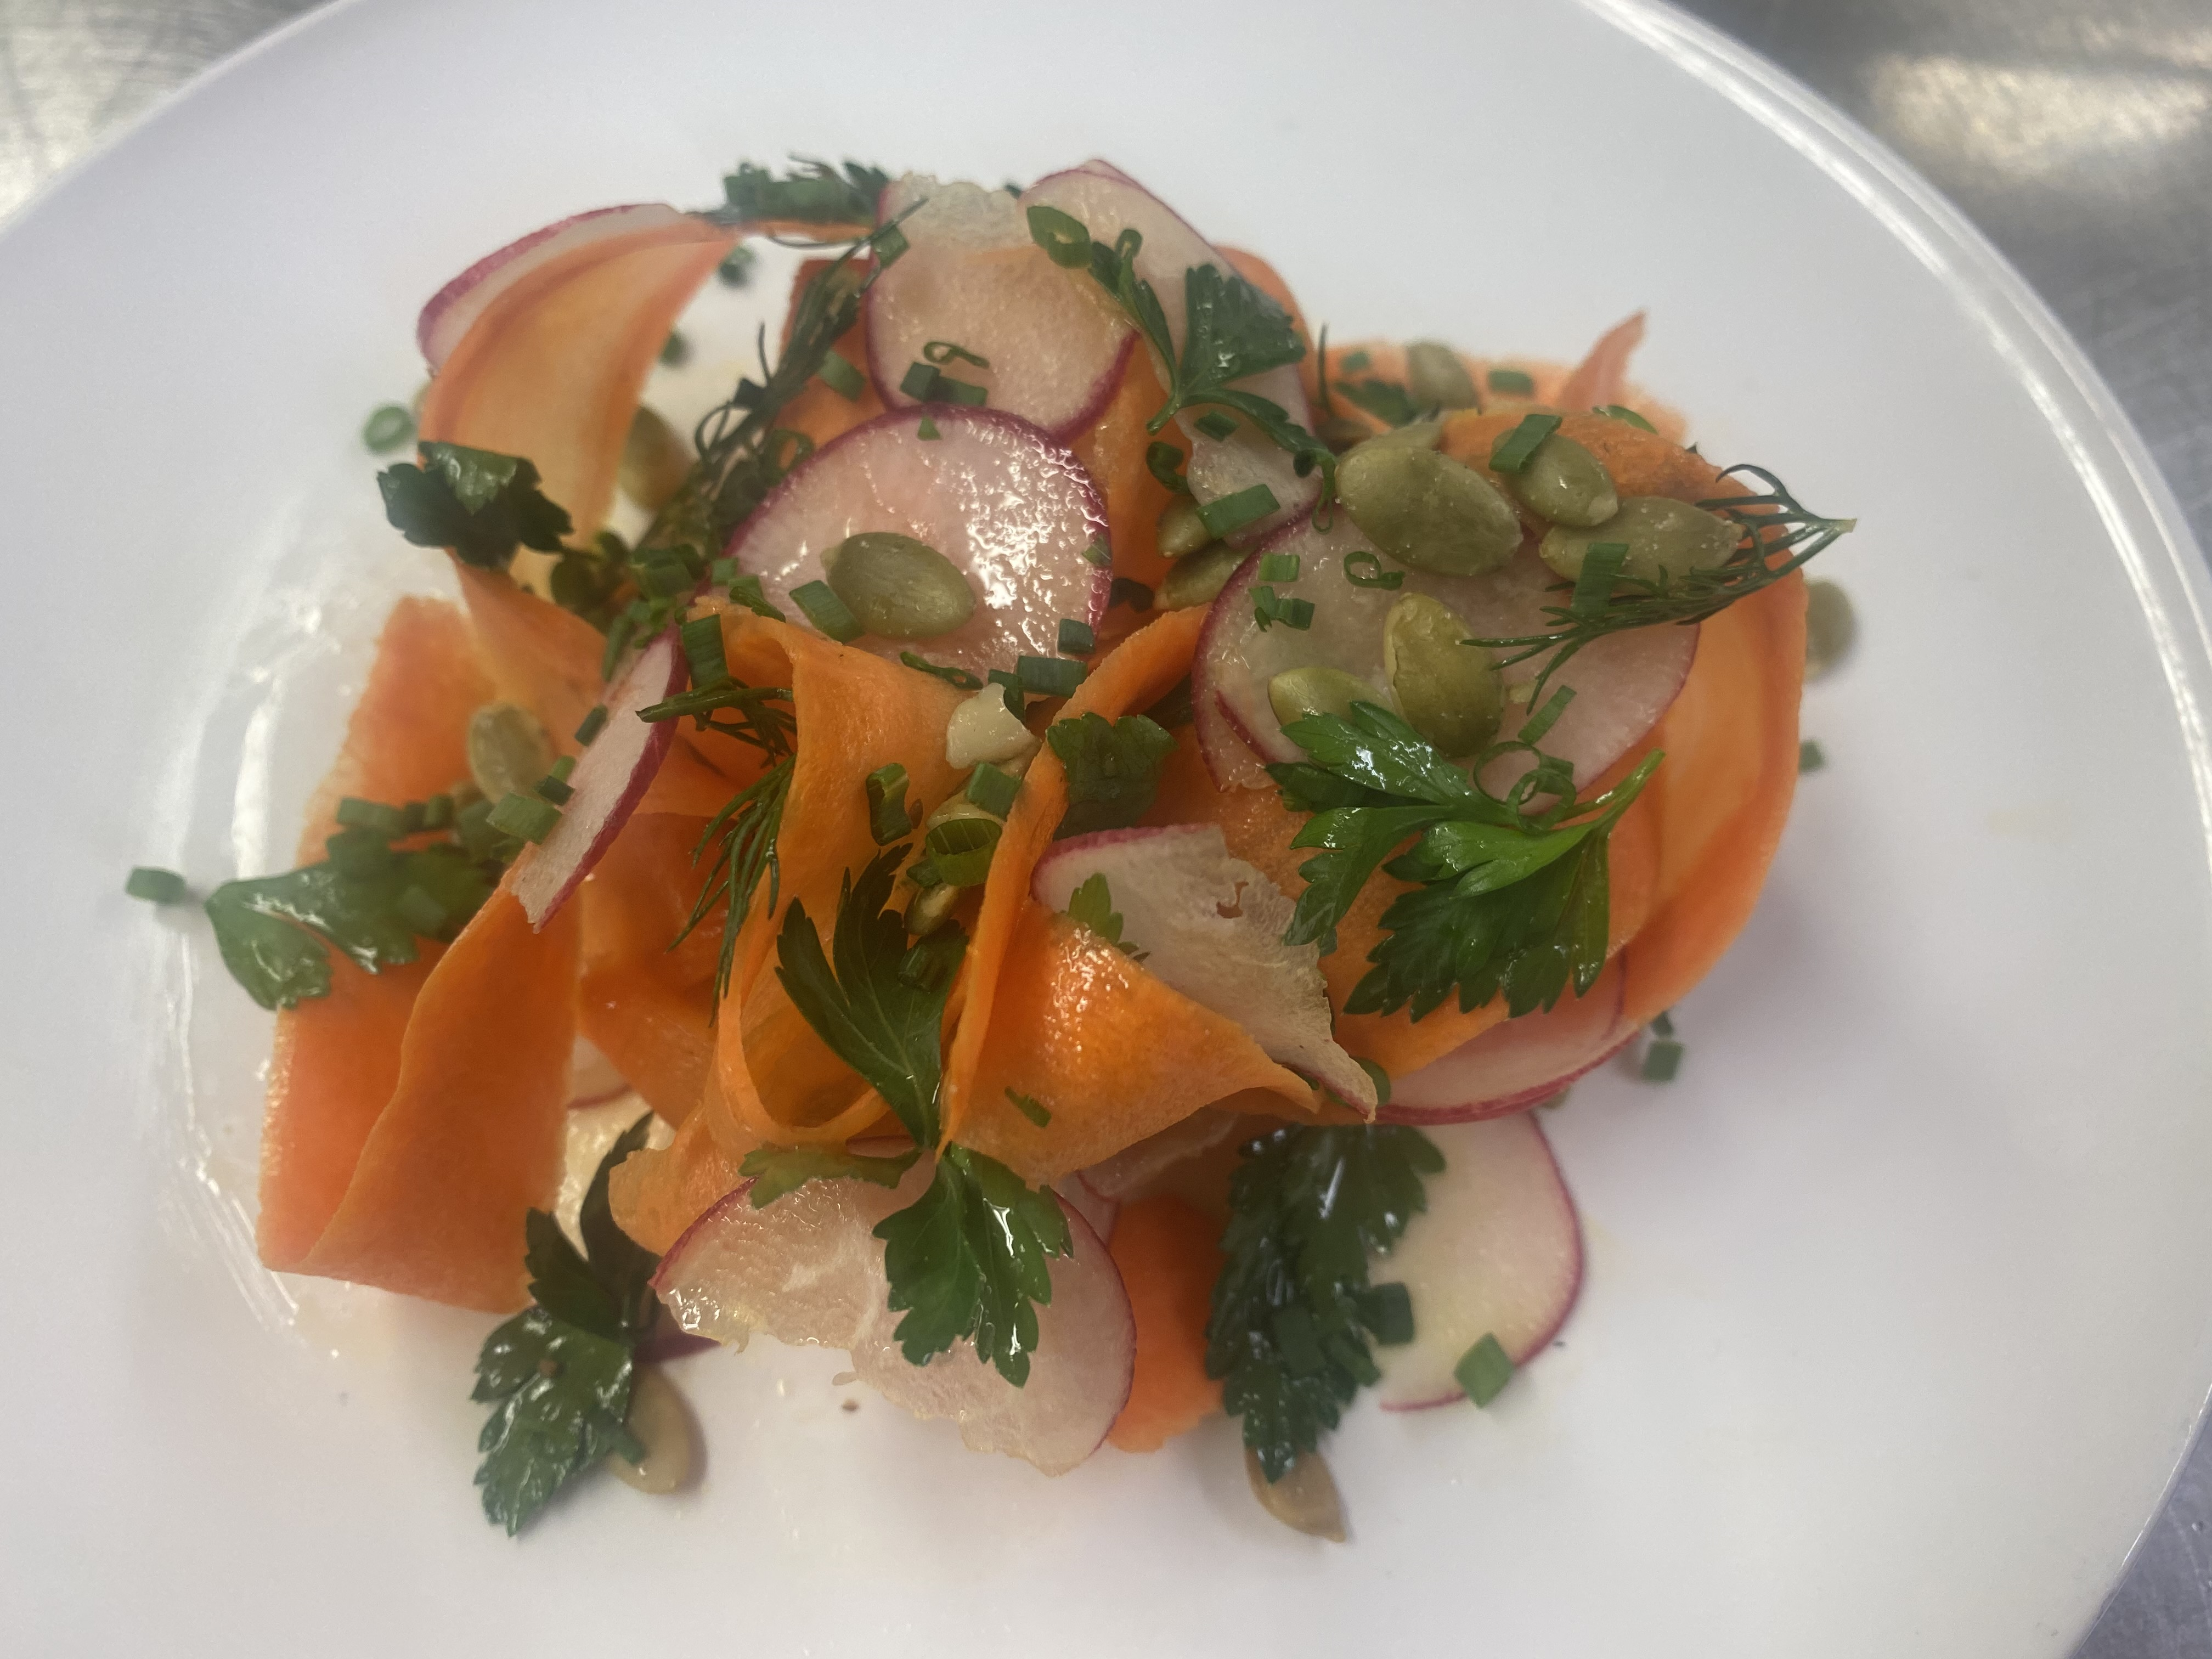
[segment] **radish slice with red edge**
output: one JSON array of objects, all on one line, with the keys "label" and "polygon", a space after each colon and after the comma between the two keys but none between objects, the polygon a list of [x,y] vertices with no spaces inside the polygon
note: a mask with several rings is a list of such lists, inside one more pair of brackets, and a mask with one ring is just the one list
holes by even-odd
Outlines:
[{"label": "radish slice with red edge", "polygon": [[629,1091],[629,1085],[606,1054],[580,1033],[574,1039],[570,1062],[569,1106],[572,1110],[599,1106]]},{"label": "radish slice with red edge", "polygon": [[[760,576],[764,596],[797,622],[805,618],[791,598],[793,589],[823,580],[823,554],[860,532],[891,532],[915,538],[945,556],[969,580],[978,601],[969,619],[948,633],[920,641],[860,637],[856,647],[896,659],[903,650],[981,675],[994,668],[1014,669],[1019,655],[1054,656],[1062,618],[1099,626],[1112,590],[1105,504],[1097,487],[1074,455],[1028,421],[997,410],[936,404],[889,412],[842,435],[799,465],[732,535],[726,550],[743,571]],[[925,419],[939,435],[921,435]]]},{"label": "radish slice with red edge", "polygon": [[1583,1251],[1577,1214],[1547,1143],[1534,1118],[1526,1113],[1491,1121],[1443,1126],[1425,1131],[1445,1158],[1443,1171],[1426,1177],[1426,1211],[1413,1218],[1392,1253],[1370,1262],[1373,1281],[1405,1283],[1410,1297],[1415,1333],[1410,1344],[1375,1346],[1378,1402],[1387,1410],[1407,1410],[1447,1404],[1467,1398],[1454,1373],[1462,1357],[1486,1335],[1494,1336],[1516,1366],[1526,1364],[1551,1342],[1575,1304],[1583,1275]]},{"label": "radish slice with red edge", "polygon": [[[1562,601],[1556,576],[1526,547],[1498,569],[1476,577],[1446,577],[1407,569],[1396,588],[1357,585],[1347,575],[1348,563],[1370,581],[1395,571],[1340,512],[1326,532],[1302,519],[1276,532],[1241,566],[1213,603],[1194,654],[1192,684],[1194,730],[1209,771],[1220,787],[1267,786],[1262,763],[1304,760],[1304,752],[1284,733],[1268,700],[1268,682],[1288,669],[1311,665],[1331,666],[1368,682],[1379,705],[1396,710],[1383,674],[1383,625],[1393,605],[1406,593],[1424,593],[1447,605],[1468,628],[1470,637],[1512,638],[1547,628],[1542,608]],[[1607,635],[1578,652],[1547,689],[1547,701],[1563,685],[1575,695],[1540,739],[1542,750],[1572,763],[1577,788],[1590,783],[1645,735],[1678,695],[1696,653],[1696,627],[1665,626]],[[1315,607],[1310,627],[1259,626],[1255,597],[1265,555],[1297,556],[1298,577],[1269,583],[1280,599],[1307,599]],[[1528,703],[1541,659],[1532,659],[1502,671],[1508,697],[1498,738],[1512,738],[1534,711]],[[1482,775],[1484,786],[1500,795],[1532,763],[1523,752],[1498,757]]]},{"label": "radish slice with red edge", "polygon": [[1549,1098],[1620,1050],[1634,1036],[1637,1027],[1622,1020],[1626,977],[1616,957],[1585,995],[1565,994],[1550,1009],[1505,1020],[1439,1059],[1393,1081],[1391,1097],[1377,1115],[1385,1121],[1419,1126],[1481,1120],[1519,1111]]},{"label": "radish slice with red edge", "polygon": [[1065,1474],[1096,1450],[1127,1400],[1133,1376],[1135,1328],[1127,1295],[1109,1250],[1083,1216],[1066,1206],[1073,1253],[1051,1261],[1051,1301],[1037,1306],[1038,1339],[1027,1383],[1016,1389],[962,1341],[921,1367],[908,1363],[893,1334],[901,1316],[888,1310],[883,1242],[872,1235],[878,1223],[919,1198],[933,1175],[933,1164],[923,1159],[891,1191],[859,1180],[814,1180],[762,1208],[752,1207],[749,1182],[719,1201],[665,1255],[653,1284],[680,1328],[741,1349],[757,1331],[784,1341],[846,1349],[859,1378],[918,1417],[952,1419],[969,1448],[1022,1457],[1048,1474]]},{"label": "radish slice with red edge", "polygon": [[1066,1208],[1081,1216],[1100,1239],[1110,1244],[1121,1201],[1107,1197],[1088,1185],[1078,1172],[1053,1183],[1053,1189]]},{"label": "radish slice with red edge", "polygon": [[1095,421],[1115,390],[1137,337],[1133,325],[1069,280],[1033,240],[1022,210],[1005,191],[915,174],[886,187],[878,211],[881,221],[915,209],[900,224],[909,247],[878,275],[866,297],[870,373],[886,409],[903,408],[923,401],[903,390],[903,381],[933,343],[954,344],[988,362],[987,366],[954,356],[938,367],[946,376],[985,389],[989,407],[1020,416],[1059,438],[1075,434]]},{"label": "radish slice with red edge", "polygon": [[637,718],[639,712],[676,694],[684,685],[685,666],[672,629],[654,638],[606,696],[607,723],[585,751],[568,781],[571,794],[556,826],[528,854],[515,875],[514,890],[534,929],[541,929],[573,893],[618,835],[658,771],[674,735],[672,721],[646,722]]},{"label": "radish slice with red edge", "polygon": [[1100,1200],[1117,1206],[1136,1196],[1176,1165],[1212,1149],[1236,1134],[1247,1120],[1232,1112],[1202,1108],[1190,1116],[1077,1173],[1080,1185]]},{"label": "radish slice with red edge", "polygon": [[1146,971],[1192,1000],[1242,1025],[1267,1055],[1315,1079],[1346,1103],[1371,1110],[1376,1099],[1372,1080],[1332,1036],[1332,1015],[1315,945],[1285,945],[1281,940],[1291,922],[1294,904],[1259,868],[1230,855],[1219,826],[1208,824],[1108,830],[1057,842],[1035,867],[1031,896],[1056,910],[1066,911],[1077,888],[1097,875],[1105,877],[1112,910],[1122,917],[1121,940]]},{"label": "radish slice with red edge", "polygon": [[[1195,266],[1212,265],[1231,277],[1236,274],[1231,264],[1167,204],[1110,164],[1095,161],[1042,179],[1019,198],[1023,211],[1034,205],[1051,206],[1083,222],[1093,240],[1112,246],[1124,229],[1134,228],[1144,237],[1134,264],[1137,276],[1154,287],[1177,353],[1182,349],[1186,320],[1186,271]],[[1184,411],[1176,417],[1193,444],[1185,476],[1196,499],[1204,503],[1265,483],[1279,502],[1277,510],[1231,533],[1231,542],[1243,545],[1303,513],[1317,494],[1317,479],[1297,476],[1291,455],[1237,416],[1238,430],[1220,440],[1198,431],[1196,420],[1212,410]],[[1236,388],[1268,399],[1284,409],[1291,422],[1310,428],[1309,409],[1296,363],[1271,369],[1235,382]],[[1070,276],[1096,287],[1086,272],[1075,271]]]}]

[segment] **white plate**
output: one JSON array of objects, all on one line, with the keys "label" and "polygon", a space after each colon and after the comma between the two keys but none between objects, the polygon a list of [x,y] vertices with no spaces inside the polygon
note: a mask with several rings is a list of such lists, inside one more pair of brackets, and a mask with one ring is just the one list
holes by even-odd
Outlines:
[{"label": "white plate", "polygon": [[[1674,15],[1632,3],[1268,8],[431,3],[349,5],[287,33],[177,102],[20,218],[0,244],[0,497],[8,506],[3,978],[5,1364],[0,1644],[12,1651],[628,1652],[661,1640],[770,1654],[1378,1652],[1389,1637],[1516,1656],[2055,1656],[2084,1627],[2183,1449],[2212,1371],[2212,1142],[2205,581],[2172,506],[2102,387],[1996,257],[1883,151],[1771,70]],[[380,527],[356,428],[370,405],[411,389],[414,307],[468,258],[551,216],[610,200],[711,200],[721,164],[794,149],[998,179],[1109,154],[1220,238],[1266,251],[1339,332],[1431,333],[1565,357],[1636,305],[1652,310],[1642,375],[1696,416],[1710,453],[1757,459],[1864,528],[1829,559],[1865,618],[1858,657],[1807,707],[1830,768],[1808,781],[1764,903],[1740,945],[1680,1012],[1689,1063],[1663,1092],[1607,1073],[1552,1121],[1592,1241],[1590,1281],[1564,1343],[1487,1412],[1356,1413],[1331,1449],[1357,1534],[1344,1548],[1290,1537],[1257,1513],[1223,1424],[1152,1459],[1108,1452],[1056,1484],[878,1406],[841,1413],[834,1357],[773,1351],[686,1362],[713,1444],[706,1489],[672,1503],[601,1485],[511,1543],[477,1514],[467,1365],[483,1321],[358,1293],[282,1286],[252,1264],[243,1219],[265,1024],[222,977],[200,927],[119,896],[129,864],[173,862],[202,882],[280,864],[390,593],[437,580]]]}]

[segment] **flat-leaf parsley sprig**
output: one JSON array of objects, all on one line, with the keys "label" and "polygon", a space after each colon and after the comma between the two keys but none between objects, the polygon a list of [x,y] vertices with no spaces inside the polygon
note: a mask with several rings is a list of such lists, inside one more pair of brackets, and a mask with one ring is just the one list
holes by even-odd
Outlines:
[{"label": "flat-leaf parsley sprig", "polygon": [[[1346,1012],[1390,1012],[1410,1003],[1413,1019],[1423,1018],[1456,988],[1463,1011],[1482,1005],[1503,990],[1511,1016],[1552,1006],[1569,985],[1585,994],[1604,966],[1608,921],[1607,846],[1611,830],[1662,759],[1655,752],[1612,789],[1588,802],[1578,799],[1565,763],[1545,757],[1501,799],[1443,758],[1398,717],[1373,703],[1354,702],[1349,719],[1323,714],[1291,722],[1285,733],[1307,750],[1310,761],[1269,766],[1287,806],[1312,814],[1291,844],[1325,849],[1300,868],[1308,885],[1299,896],[1285,942],[1335,947],[1335,928],[1376,869],[1419,885],[1394,899],[1380,918],[1384,936],[1368,956],[1372,966],[1346,1001]],[[1477,757],[1474,772],[1494,758],[1532,745],[1508,742]]]}]

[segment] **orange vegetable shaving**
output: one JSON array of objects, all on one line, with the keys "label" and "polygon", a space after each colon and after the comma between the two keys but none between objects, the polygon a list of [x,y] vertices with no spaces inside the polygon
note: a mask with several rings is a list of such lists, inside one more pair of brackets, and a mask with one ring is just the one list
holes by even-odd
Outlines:
[{"label": "orange vegetable shaving", "polygon": [[1131,1392],[1108,1437],[1125,1452],[1152,1452],[1219,1409],[1222,1384],[1205,1373],[1206,1334],[1213,1285],[1224,1260],[1218,1243],[1221,1224],[1180,1198],[1163,1194],[1124,1205],[1117,1214],[1109,1248],[1129,1297],[1137,1336]]},{"label": "orange vegetable shaving", "polygon": [[708,1127],[705,1115],[696,1115],[678,1129],[674,1140],[665,1149],[635,1152],[610,1175],[610,1208],[617,1225],[641,1245],[658,1254],[665,1254],[696,1220],[742,1181],[738,1158],[726,1154]]}]

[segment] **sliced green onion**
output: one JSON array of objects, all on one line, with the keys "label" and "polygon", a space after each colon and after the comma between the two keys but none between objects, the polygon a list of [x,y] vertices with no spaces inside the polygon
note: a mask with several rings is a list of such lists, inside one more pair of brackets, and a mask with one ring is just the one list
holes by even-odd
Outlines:
[{"label": "sliced green onion", "polygon": [[1550,414],[1532,414],[1523,416],[1513,429],[1501,435],[1493,445],[1490,459],[1491,468],[1500,472],[1518,473],[1525,467],[1537,447],[1559,426],[1562,417]]},{"label": "sliced green onion", "polygon": [[902,650],[899,659],[903,665],[935,677],[959,690],[971,692],[981,689],[984,682],[969,672],[954,665],[935,664],[910,650]]},{"label": "sliced green onion", "polygon": [[1644,1081],[1663,1084],[1674,1081],[1679,1073],[1684,1053],[1684,1045],[1679,1041],[1664,1039],[1650,1042],[1644,1058],[1640,1075]]},{"label": "sliced green onion", "polygon": [[1372,361],[1371,355],[1364,349],[1356,349],[1345,355],[1337,367],[1340,372],[1350,374],[1356,374],[1370,368]]},{"label": "sliced green onion", "polygon": [[966,784],[966,799],[1002,821],[1007,817],[1021,787],[1021,779],[988,762],[977,764]]},{"label": "sliced green onion", "polygon": [[610,717],[608,708],[603,704],[592,707],[575,732],[574,738],[580,744],[588,746],[605,728]]},{"label": "sliced green onion", "polygon": [[1073,695],[1086,677],[1086,671],[1081,662],[1024,654],[1018,657],[1017,673],[1019,684],[1024,692],[1044,696],[1066,697]]},{"label": "sliced green onion", "polygon": [[1295,554],[1270,553],[1261,556],[1257,570],[1257,580],[1270,582],[1292,582],[1299,579],[1301,556]]},{"label": "sliced green onion", "polygon": [[135,866],[127,874],[125,890],[127,896],[158,904],[171,904],[183,902],[188,895],[188,886],[180,874],[165,868],[151,866]]},{"label": "sliced green onion", "polygon": [[1671,1017],[1671,1010],[1662,1011],[1653,1017],[1650,1023],[1650,1030],[1655,1036],[1664,1039],[1672,1039],[1677,1035]]},{"label": "sliced green onion", "polygon": [[756,574],[736,575],[728,580],[726,589],[727,596],[733,602],[758,615],[781,621],[785,619],[785,613],[765,597],[760,576]]},{"label": "sliced green onion", "polygon": [[1554,689],[1543,705],[1523,723],[1517,735],[1517,740],[1533,744],[1540,741],[1564,713],[1576,695],[1575,687],[1561,685]]},{"label": "sliced green onion", "polygon": [[1621,542],[1602,542],[1589,544],[1577,577],[1569,608],[1573,616],[1587,618],[1597,617],[1604,611],[1629,551],[1628,544]]},{"label": "sliced green onion", "polygon": [[1148,470],[1158,482],[1170,491],[1187,494],[1188,486],[1181,471],[1184,458],[1182,452],[1172,445],[1163,441],[1153,441],[1147,445],[1146,460]]},{"label": "sliced green onion", "polygon": [[925,840],[929,860],[943,883],[962,887],[979,885],[986,879],[1003,827],[994,819],[970,817],[950,818],[929,830]]},{"label": "sliced green onion", "polygon": [[560,821],[561,809],[549,801],[511,792],[492,808],[486,821],[489,828],[531,842],[541,842]]},{"label": "sliced green onion", "polygon": [[1194,423],[1196,430],[1204,435],[1218,441],[1224,440],[1232,435],[1238,428],[1235,419],[1218,410],[1209,410],[1198,417]]},{"label": "sliced green onion", "polygon": [[690,360],[691,354],[690,343],[680,331],[672,331],[666,337],[659,355],[659,362],[670,367],[679,367]]},{"label": "sliced green onion", "polygon": [[1007,708],[1018,719],[1025,714],[1025,698],[1018,674],[1005,670],[991,670],[987,672],[987,681],[1002,686]]},{"label": "sliced green onion", "polygon": [[846,644],[861,636],[865,630],[857,617],[827,583],[818,580],[803,584],[791,591],[789,597],[819,632]]},{"label": "sliced green onion", "polygon": [[1096,648],[1095,631],[1087,623],[1067,618],[1060,618],[1058,623],[1057,651],[1062,656],[1087,656]]},{"label": "sliced green onion", "polygon": [[884,846],[911,832],[915,823],[908,793],[908,775],[903,765],[893,762],[870,773],[864,783],[869,805],[872,836],[878,846]]},{"label": "sliced green onion", "polygon": [[1258,521],[1279,509],[1279,503],[1271,489],[1263,483],[1199,506],[1198,513],[1209,534],[1219,538]]},{"label": "sliced green onion", "polygon": [[668,599],[687,595],[696,585],[696,578],[680,556],[672,549],[656,547],[641,550],[633,562],[641,588],[655,598]]},{"label": "sliced green onion", "polygon": [[635,619],[626,613],[617,616],[609,625],[600,666],[602,679],[611,679],[615,667],[633,640],[638,625]]},{"label": "sliced green onion", "polygon": [[939,366],[955,359],[981,368],[990,368],[988,360],[953,342],[940,340],[927,342],[922,349],[922,356],[927,362]]},{"label": "sliced green onion", "polygon": [[1151,586],[1130,578],[1116,577],[1112,580],[1109,591],[1109,609],[1115,605],[1126,604],[1133,611],[1141,614],[1152,607],[1155,597],[1154,591]]},{"label": "sliced green onion", "polygon": [[923,403],[939,401],[939,383],[942,378],[938,369],[926,362],[917,361],[910,365],[902,380],[899,389],[904,394]]},{"label": "sliced green onion", "polygon": [[1099,568],[1108,568],[1111,562],[1111,554],[1105,543],[1100,539],[1094,539],[1084,548],[1083,556],[1086,562]]},{"label": "sliced green onion", "polygon": [[858,401],[866,390],[866,378],[861,370],[833,348],[825,351],[816,374],[833,391],[848,401]]},{"label": "sliced green onion", "polygon": [[443,830],[452,826],[455,814],[454,798],[449,793],[441,793],[432,796],[423,802],[420,827],[426,830]]},{"label": "sliced green onion", "polygon": [[1510,1380],[1516,1368],[1494,1334],[1486,1334],[1469,1349],[1455,1367],[1454,1375],[1469,1399],[1478,1407],[1486,1407],[1493,1401]]},{"label": "sliced green onion", "polygon": [[695,689],[715,685],[731,678],[726,657],[720,616],[708,615],[686,620],[679,628],[679,641]]},{"label": "sliced green onion", "polygon": [[557,805],[565,805],[576,793],[568,780],[574,765],[572,757],[562,757],[556,764],[556,769],[533,786],[534,791],[539,797]]},{"label": "sliced green onion", "polygon": [[884,227],[875,234],[872,240],[879,270],[888,269],[908,251],[911,244],[902,230],[895,223]]},{"label": "sliced green onion", "polygon": [[921,441],[934,441],[939,440],[941,434],[933,421],[925,415],[917,424],[917,436]]},{"label": "sliced green onion", "polygon": [[733,249],[719,264],[716,270],[716,277],[724,286],[742,289],[749,284],[757,257],[750,247],[741,245]]},{"label": "sliced green onion", "polygon": [[479,861],[502,854],[501,847],[509,838],[489,823],[493,804],[480,799],[459,810],[454,830],[468,858]]},{"label": "sliced green onion", "polygon": [[1597,407],[1595,412],[1602,416],[1620,421],[1651,433],[1656,433],[1656,428],[1644,416],[1634,410],[1623,405],[1609,404]]},{"label": "sliced green onion", "polygon": [[1487,386],[1491,391],[1509,395],[1520,396],[1531,396],[1535,389],[1533,377],[1522,371],[1504,368],[1492,368],[1487,371],[1486,377]]},{"label": "sliced green onion", "polygon": [[1369,1077],[1375,1088],[1378,1105],[1388,1104],[1391,1097],[1391,1082],[1389,1073],[1378,1064],[1369,1060],[1355,1057],[1355,1062]]},{"label": "sliced green onion", "polygon": [[1373,1285],[1359,1297],[1360,1317],[1380,1346],[1399,1346],[1412,1342],[1415,1334],[1414,1317],[1409,1291],[1404,1282],[1392,1281]]},{"label": "sliced green onion", "polygon": [[1395,590],[1401,586],[1405,580],[1405,572],[1386,569],[1376,554],[1366,550],[1358,550],[1346,556],[1342,568],[1346,581],[1358,587]]},{"label": "sliced green onion", "polygon": [[336,822],[343,827],[361,829],[387,838],[407,833],[404,810],[382,803],[353,797],[340,799],[335,812]]},{"label": "sliced green onion", "polygon": [[416,423],[411,412],[403,405],[387,404],[377,408],[368,419],[362,430],[362,442],[372,453],[385,454],[398,450],[415,435]]},{"label": "sliced green onion", "polygon": [[988,391],[983,386],[939,374],[936,383],[936,394],[939,399],[949,403],[966,406],[984,406],[988,400]]},{"label": "sliced green onion", "polygon": [[1801,740],[1797,770],[1802,774],[1821,770],[1826,763],[1824,751],[1820,743],[1814,739]]},{"label": "sliced green onion", "polygon": [[1310,628],[1316,608],[1310,601],[1295,598],[1286,599],[1280,598],[1271,586],[1259,585],[1253,589],[1255,622],[1264,633],[1277,623],[1293,629],[1303,630]]},{"label": "sliced green onion", "polygon": [[1006,1091],[1008,1099],[1023,1115],[1040,1129],[1048,1127],[1052,1117],[1050,1111],[1033,1097],[1008,1087]]},{"label": "sliced green onion", "polygon": [[1091,240],[1086,225],[1062,210],[1044,205],[1031,205],[1025,213],[1032,240],[1043,248],[1054,264],[1066,269],[1079,269],[1090,264]]},{"label": "sliced green onion", "polygon": [[444,906],[419,885],[410,884],[403,890],[395,902],[394,908],[400,920],[416,934],[435,938],[442,933],[448,921],[448,913]]},{"label": "sliced green onion", "polygon": [[325,844],[327,860],[340,875],[356,878],[371,878],[382,875],[391,868],[396,859],[386,837],[365,829],[349,827],[327,838]]}]

